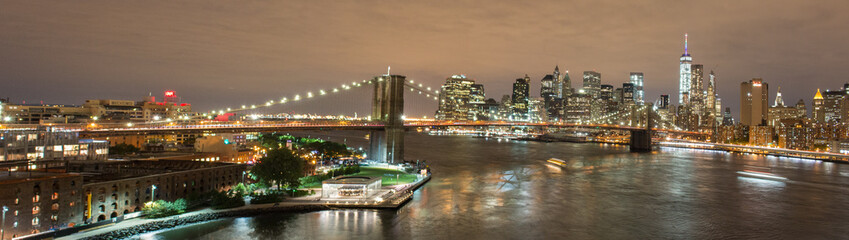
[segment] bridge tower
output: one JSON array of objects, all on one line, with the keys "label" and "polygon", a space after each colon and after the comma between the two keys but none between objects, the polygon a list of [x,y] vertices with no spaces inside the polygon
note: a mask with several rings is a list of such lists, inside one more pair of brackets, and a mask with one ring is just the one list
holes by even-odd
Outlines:
[{"label": "bridge tower", "polygon": [[650,103],[645,106],[646,121],[645,129],[633,130],[631,131],[630,144],[630,152],[652,152],[652,128],[654,124],[652,113],[652,104]]},{"label": "bridge tower", "polygon": [[376,121],[380,121],[385,124],[383,131],[370,131],[370,158],[374,160],[392,163],[403,161],[405,128],[403,119],[404,97],[405,76],[399,75],[381,75],[373,78],[371,82],[374,87],[374,92],[372,102],[372,109],[371,120]]}]

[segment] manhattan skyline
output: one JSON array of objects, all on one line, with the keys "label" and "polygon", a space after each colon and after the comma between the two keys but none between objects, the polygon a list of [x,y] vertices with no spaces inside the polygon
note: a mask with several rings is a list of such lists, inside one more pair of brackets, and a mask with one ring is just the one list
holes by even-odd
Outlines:
[{"label": "manhattan skyline", "polygon": [[[465,3],[300,3],[252,4],[234,3],[166,3],[150,6],[141,3],[88,2],[76,3],[52,2],[13,2],[0,9],[0,67],[5,85],[2,96],[16,102],[62,104],[74,104],[93,98],[138,99],[150,92],[156,95],[166,89],[175,90],[200,111],[226,106],[259,103],[295,93],[336,86],[341,82],[368,79],[392,66],[393,72],[437,88],[448,75],[464,74],[486,86],[487,98],[497,99],[510,92],[512,81],[527,74],[531,77],[531,96],[538,96],[539,80],[557,65],[572,76],[574,89],[581,86],[573,80],[583,71],[600,71],[603,84],[619,85],[628,81],[630,71],[645,73],[645,101],[652,102],[662,94],[670,94],[670,102],[677,102],[679,57],[683,52],[683,33],[689,33],[689,51],[694,63],[716,72],[719,95],[737,118],[739,111],[739,83],[758,77],[781,89],[785,100],[793,103],[803,98],[808,105],[817,89],[836,89],[849,80],[841,70],[849,61],[840,57],[849,55],[849,48],[842,42],[849,34],[838,30],[849,18],[840,13],[849,8],[849,2],[775,3],[766,9],[757,1],[706,3],[665,2],[639,3],[601,2]],[[276,109],[281,112],[340,113],[367,112],[366,103],[340,107],[335,103],[347,97],[332,97]],[[408,114],[433,116],[434,103],[410,98],[414,105]],[[324,112],[310,111],[306,109],[328,109]],[[769,102],[776,96],[772,91]]]}]

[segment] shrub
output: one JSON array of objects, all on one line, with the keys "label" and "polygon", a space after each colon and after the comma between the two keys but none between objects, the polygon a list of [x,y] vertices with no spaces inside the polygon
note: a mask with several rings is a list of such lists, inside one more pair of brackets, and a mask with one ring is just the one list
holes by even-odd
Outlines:
[{"label": "shrub", "polygon": [[284,194],[280,192],[272,191],[267,191],[269,192],[255,194],[251,196],[251,204],[255,204],[274,203],[282,201],[284,197]]},{"label": "shrub", "polygon": [[149,218],[159,218],[184,213],[186,209],[187,203],[185,199],[179,199],[173,202],[170,202],[162,200],[155,200],[157,201],[147,203],[142,210],[145,215]]},{"label": "shrub", "polygon": [[229,194],[225,192],[213,192],[211,199],[211,207],[215,209],[224,209],[238,207],[245,205],[244,199],[241,195],[235,194]]}]

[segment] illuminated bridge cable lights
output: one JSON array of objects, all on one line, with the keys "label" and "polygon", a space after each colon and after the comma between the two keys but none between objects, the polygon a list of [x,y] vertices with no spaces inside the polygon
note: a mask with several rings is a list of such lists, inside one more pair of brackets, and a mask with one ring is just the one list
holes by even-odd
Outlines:
[{"label": "illuminated bridge cable lights", "polygon": [[[217,111],[213,110],[209,112],[212,114],[221,114],[254,109],[271,107],[276,105],[299,101],[305,98],[310,99],[320,96],[325,96],[339,93],[363,86],[372,84],[374,80],[362,80],[360,81],[352,81],[349,83],[344,83],[337,87],[333,87],[332,90],[319,89],[312,91],[308,91],[296,94],[290,97],[283,97],[278,101],[274,100],[270,100],[261,104],[241,105],[241,108],[221,108]],[[421,83],[416,83],[412,80],[410,80],[404,84],[409,87],[411,92],[415,92],[428,98],[434,100],[438,100],[439,90],[433,91],[434,88],[425,85]],[[379,77],[377,81],[381,82],[384,80]]]},{"label": "illuminated bridge cable lights", "polygon": [[211,111],[212,114],[223,114],[229,112],[241,111],[251,109],[256,109],[259,107],[270,107],[279,104],[284,104],[288,103],[292,101],[299,101],[305,98],[310,99],[319,96],[325,96],[341,92],[345,90],[349,90],[356,87],[361,87],[366,83],[370,84],[372,82],[368,80],[364,80],[360,81],[353,81],[349,84],[347,83],[343,84],[339,87],[334,87],[330,91],[323,89],[319,89],[315,91],[308,91],[303,94],[296,94],[290,98],[288,97],[283,97],[278,101],[270,100],[262,104],[256,105],[242,105],[241,108],[236,109],[230,108],[222,109],[218,111]]}]

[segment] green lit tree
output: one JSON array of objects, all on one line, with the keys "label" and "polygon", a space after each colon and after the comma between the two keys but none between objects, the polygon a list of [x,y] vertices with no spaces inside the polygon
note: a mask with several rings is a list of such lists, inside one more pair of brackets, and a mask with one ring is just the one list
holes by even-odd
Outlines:
[{"label": "green lit tree", "polygon": [[332,158],[347,156],[351,155],[351,152],[348,150],[346,145],[339,143],[327,141],[320,142],[314,142],[306,144],[302,147],[308,152],[313,151],[317,151],[320,156],[324,159],[325,157]]}]

